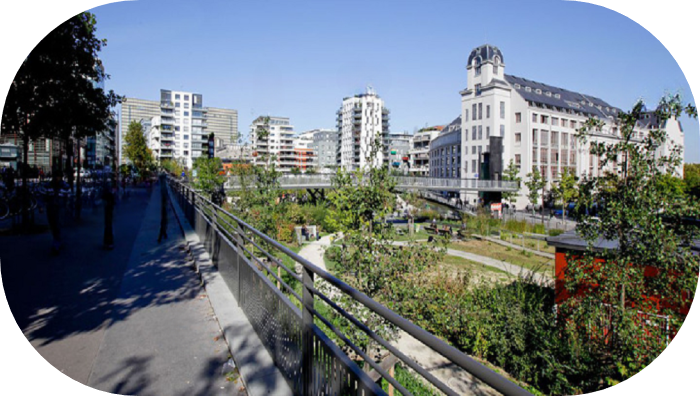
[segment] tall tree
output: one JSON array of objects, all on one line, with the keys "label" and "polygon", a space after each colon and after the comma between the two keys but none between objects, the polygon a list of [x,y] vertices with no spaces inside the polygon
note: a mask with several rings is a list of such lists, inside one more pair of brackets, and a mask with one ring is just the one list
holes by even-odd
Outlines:
[{"label": "tall tree", "polygon": [[221,175],[222,167],[222,163],[220,158],[210,158],[203,156],[196,158],[192,168],[198,172],[193,183],[196,188],[205,192],[210,195],[218,192],[225,180],[225,176]]},{"label": "tall tree", "polygon": [[686,193],[696,198],[696,199],[700,199],[700,164],[695,163],[693,164],[684,164],[684,177],[685,189]]},{"label": "tall tree", "polygon": [[[684,318],[680,310],[691,302],[697,287],[699,260],[691,248],[700,233],[696,226],[688,224],[687,218],[700,218],[700,205],[682,193],[668,189],[662,181],[667,173],[682,165],[682,150],[672,145],[665,155],[659,154],[658,148],[668,144],[666,132],[661,129],[651,130],[640,143],[635,137],[635,126],[646,112],[641,101],[629,112],[621,112],[616,120],[619,126],[620,140],[615,142],[595,141],[589,135],[603,125],[598,119],[590,119],[578,133],[582,144],[589,144],[591,154],[599,156],[602,166],[617,165],[618,169],[596,177],[584,177],[579,184],[579,204],[586,208],[599,203],[599,215],[595,218],[583,212],[575,230],[587,242],[587,249],[579,255],[569,257],[565,278],[566,287],[572,296],[560,308],[560,313],[572,323],[587,324],[573,327],[599,361],[616,362],[617,373],[610,373],[611,377],[623,380],[635,374],[656,358],[666,345],[669,333],[680,328]],[[684,109],[678,96],[663,98],[656,110],[660,126],[673,117],[679,117]],[[693,106],[684,108],[686,112],[697,117]],[[600,241],[607,241],[609,248],[600,249]]]},{"label": "tall tree", "polygon": [[[106,44],[106,40],[101,40],[96,37],[96,21],[93,14],[85,12],[75,16],[60,25],[45,37],[26,58],[12,83],[3,115],[2,125],[3,133],[16,133],[22,138],[24,163],[28,163],[28,150],[29,142],[40,137],[57,138],[70,147],[74,137],[83,137],[106,128],[111,114],[109,109],[116,104],[119,98],[112,91],[106,93],[96,85],[108,78],[99,62],[98,54]],[[26,186],[27,172],[23,172],[23,185]],[[72,183],[72,171],[69,170],[69,179]],[[73,153],[69,149],[68,154],[70,159]],[[26,210],[23,220],[26,224]],[[56,175],[62,174],[59,169]]]}]

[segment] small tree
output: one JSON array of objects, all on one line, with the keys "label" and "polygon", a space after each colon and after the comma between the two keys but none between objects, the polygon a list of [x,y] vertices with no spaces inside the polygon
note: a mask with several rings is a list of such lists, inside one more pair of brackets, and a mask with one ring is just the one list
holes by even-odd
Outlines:
[{"label": "small tree", "polygon": [[532,206],[533,216],[535,211],[535,207],[539,202],[540,196],[540,191],[543,190],[546,185],[546,180],[542,176],[540,172],[533,164],[532,171],[525,176],[529,179],[524,183],[528,189],[528,199]]},{"label": "small tree", "polygon": [[559,181],[556,182],[552,189],[552,192],[555,198],[555,202],[560,199],[562,203],[562,209],[563,219],[566,220],[566,210],[569,202],[570,202],[576,198],[578,194],[577,188],[577,179],[574,173],[568,168],[564,168]]},{"label": "small tree", "polygon": [[514,161],[511,159],[508,166],[503,173],[503,181],[513,181],[518,183],[518,190],[514,191],[504,191],[502,194],[502,198],[507,201],[512,205],[517,198],[519,197],[520,193],[520,183],[522,179],[519,175],[520,171],[519,167],[515,165]]},{"label": "small tree", "polygon": [[220,158],[209,158],[205,156],[200,156],[194,161],[193,168],[198,172],[193,184],[195,188],[203,191],[209,195],[217,193],[225,181],[225,176],[220,174],[223,168],[222,163]]},{"label": "small tree", "polygon": [[124,154],[134,166],[142,177],[146,174],[153,161],[152,151],[147,147],[147,143],[143,131],[143,127],[141,123],[137,121],[133,121],[129,124],[125,140]]}]

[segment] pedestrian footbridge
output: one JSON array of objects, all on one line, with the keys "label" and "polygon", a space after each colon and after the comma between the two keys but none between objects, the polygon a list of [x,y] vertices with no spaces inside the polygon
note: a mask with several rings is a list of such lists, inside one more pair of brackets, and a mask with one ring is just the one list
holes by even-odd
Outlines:
[{"label": "pedestrian footbridge", "polygon": [[[418,191],[424,190],[466,192],[514,192],[519,190],[519,183],[514,181],[447,178],[419,177],[406,176],[396,176],[396,189]],[[284,190],[307,189],[327,189],[333,187],[334,174],[285,174],[278,178],[279,188]],[[246,186],[254,186],[255,182],[254,177],[247,177],[243,179],[239,176],[231,176],[225,184],[226,190],[239,190]]]}]

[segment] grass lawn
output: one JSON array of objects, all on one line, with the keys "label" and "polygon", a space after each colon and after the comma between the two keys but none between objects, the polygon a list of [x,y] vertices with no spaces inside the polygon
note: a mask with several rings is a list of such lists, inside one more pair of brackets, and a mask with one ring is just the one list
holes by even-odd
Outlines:
[{"label": "grass lawn", "polygon": [[517,265],[538,272],[543,272],[553,274],[553,270],[554,260],[543,257],[517,249],[511,248],[487,241],[475,240],[448,243],[447,248],[468,252]]},{"label": "grass lawn", "polygon": [[448,255],[446,254],[440,265],[441,269],[448,271],[467,270],[481,278],[486,277],[496,280],[505,280],[509,279],[510,275],[504,271],[494,267],[488,266],[460,257]]},{"label": "grass lawn", "polygon": [[[555,252],[555,247],[548,245],[546,241],[533,238],[524,237],[525,248],[533,250],[538,250],[538,241],[539,243],[539,251],[554,254]],[[504,230],[501,234],[501,240],[507,242],[512,243],[518,246],[522,246],[523,239],[517,234],[512,234]]]}]

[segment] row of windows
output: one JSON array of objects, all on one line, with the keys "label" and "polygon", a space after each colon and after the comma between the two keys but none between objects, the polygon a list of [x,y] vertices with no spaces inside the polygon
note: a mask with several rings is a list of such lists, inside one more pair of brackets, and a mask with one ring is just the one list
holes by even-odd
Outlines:
[{"label": "row of windows", "polygon": [[[175,101],[180,100],[181,96],[180,94],[175,94]],[[184,100],[187,101],[189,101],[189,95],[187,94],[184,95]]]},{"label": "row of windows", "polygon": [[539,149],[539,157],[537,156],[538,152],[536,148],[532,150],[532,156],[533,164],[538,158],[540,164],[546,164],[551,162],[553,164],[576,165],[577,158],[576,151],[574,150],[569,151],[565,149],[560,150],[556,149],[549,150],[545,148]]},{"label": "row of windows", "polygon": [[[558,147],[560,142],[559,143],[559,138],[561,135],[561,146],[564,147],[570,146],[572,148],[576,148],[576,141],[575,137],[563,132],[553,131],[540,130],[538,134],[538,129],[532,129],[532,137],[533,145],[546,146],[550,145],[553,147]],[[520,134],[516,132],[516,143],[520,142]]]},{"label": "row of windows", "polygon": [[[472,106],[472,120],[483,120],[483,103],[473,103]],[[500,101],[500,118],[505,120],[506,107],[504,101]],[[490,119],[490,105],[486,105],[486,119]],[[469,119],[468,114],[468,108],[465,111],[465,121]]]},{"label": "row of windows", "polygon": [[[570,120],[563,118],[551,117],[551,126],[559,126],[571,128],[576,129],[578,124],[576,120]],[[550,125],[550,116],[536,113],[532,113],[532,123],[538,123]],[[516,118],[515,123],[522,123],[522,118],[521,113],[515,113]]]}]

